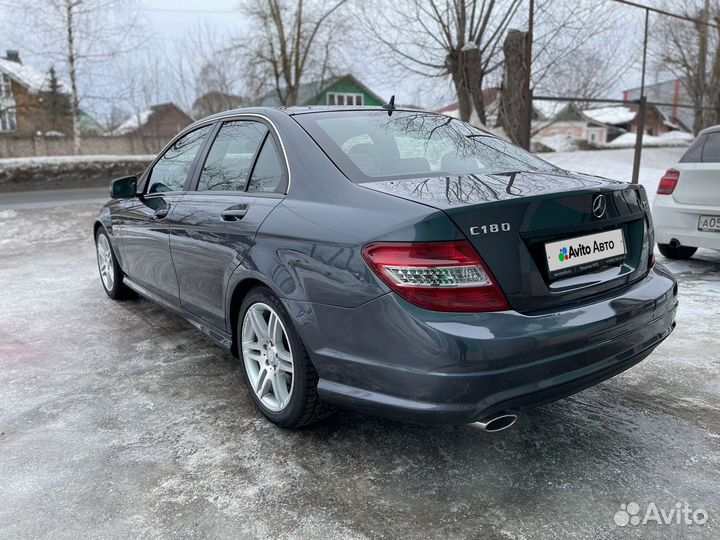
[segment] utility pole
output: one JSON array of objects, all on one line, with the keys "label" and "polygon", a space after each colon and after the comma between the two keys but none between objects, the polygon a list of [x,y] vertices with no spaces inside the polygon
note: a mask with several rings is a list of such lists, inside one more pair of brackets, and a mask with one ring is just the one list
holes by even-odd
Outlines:
[{"label": "utility pole", "polygon": [[646,102],[645,89],[646,68],[648,37],[649,16],[650,10],[645,8],[644,34],[643,51],[641,79],[640,96],[638,101],[639,107],[637,118],[637,133],[634,157],[632,180],[632,184],[638,184],[641,160],[642,148],[645,125]]},{"label": "utility pole", "polygon": [[533,106],[533,100],[531,84],[532,64],[532,51],[533,41],[534,19],[534,0],[529,0],[529,11],[527,40],[526,63],[527,61],[525,86],[524,90],[525,102],[524,135],[523,140],[525,149],[529,150],[531,145]]}]

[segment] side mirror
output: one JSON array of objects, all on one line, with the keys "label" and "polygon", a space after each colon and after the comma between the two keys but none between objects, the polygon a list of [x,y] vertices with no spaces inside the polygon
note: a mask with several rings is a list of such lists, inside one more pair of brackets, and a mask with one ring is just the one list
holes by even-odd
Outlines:
[{"label": "side mirror", "polygon": [[128,176],[113,180],[111,183],[110,196],[114,199],[128,199],[136,196],[137,190],[137,176]]}]

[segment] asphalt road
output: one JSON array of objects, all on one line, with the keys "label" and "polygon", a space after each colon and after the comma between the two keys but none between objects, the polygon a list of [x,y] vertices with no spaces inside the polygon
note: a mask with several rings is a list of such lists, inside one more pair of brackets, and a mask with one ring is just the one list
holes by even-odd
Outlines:
[{"label": "asphalt road", "polygon": [[100,188],[83,188],[27,191],[21,192],[10,192],[4,193],[0,192],[0,209],[45,208],[97,202],[103,202],[109,199],[109,191],[108,187],[102,187]]},{"label": "asphalt road", "polygon": [[[669,265],[679,277],[681,302],[676,332],[648,359],[628,372],[570,398],[523,414],[512,429],[490,435],[470,427],[429,427],[395,423],[345,411],[305,432],[283,431],[266,422],[254,408],[242,380],[238,362],[215,347],[187,323],[142,299],[116,303],[103,294],[96,269],[90,227],[98,205],[85,203],[54,208],[0,208],[0,538],[422,538],[515,539],[622,538],[719,538],[720,532],[720,364],[717,326],[720,254],[703,251],[692,262]],[[678,503],[707,512],[705,524],[625,524],[637,507],[641,519],[651,504],[667,513]]]}]

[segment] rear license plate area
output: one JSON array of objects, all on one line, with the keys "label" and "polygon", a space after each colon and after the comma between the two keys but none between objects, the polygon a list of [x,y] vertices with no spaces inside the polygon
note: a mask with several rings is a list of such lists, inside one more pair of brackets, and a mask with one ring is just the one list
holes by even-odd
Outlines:
[{"label": "rear license plate area", "polygon": [[627,251],[622,228],[618,228],[597,233],[544,243],[549,279],[556,279],[595,270],[601,267],[621,264],[625,259]]},{"label": "rear license plate area", "polygon": [[720,216],[700,215],[698,223],[698,230],[708,232],[720,232]]}]

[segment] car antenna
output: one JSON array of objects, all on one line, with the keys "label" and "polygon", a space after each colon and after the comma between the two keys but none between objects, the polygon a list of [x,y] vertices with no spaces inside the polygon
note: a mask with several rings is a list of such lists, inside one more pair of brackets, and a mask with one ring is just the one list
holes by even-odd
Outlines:
[{"label": "car antenna", "polygon": [[389,103],[381,106],[388,111],[388,116],[391,116],[393,111],[396,110],[395,103],[395,95],[392,95],[390,99]]}]

